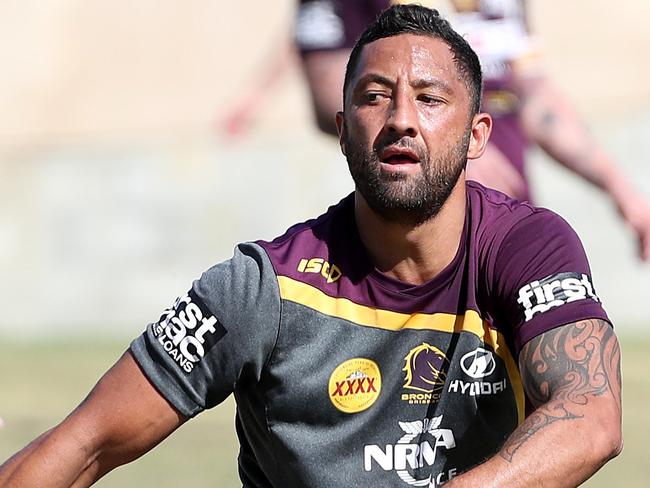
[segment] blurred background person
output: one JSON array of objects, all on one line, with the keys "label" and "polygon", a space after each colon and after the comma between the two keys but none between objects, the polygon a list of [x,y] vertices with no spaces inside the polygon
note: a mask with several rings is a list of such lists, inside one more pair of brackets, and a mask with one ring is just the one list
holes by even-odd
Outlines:
[{"label": "blurred background person", "polygon": [[[599,143],[592,137],[578,113],[567,98],[544,73],[540,43],[531,35],[525,0],[429,0],[420,3],[440,10],[467,39],[480,56],[484,75],[483,109],[492,115],[494,123],[489,146],[484,156],[468,165],[468,177],[522,200],[534,201],[526,163],[526,154],[531,144],[536,144],[555,160],[605,192],[610,198],[624,221],[636,234],[640,259],[650,260],[650,204]],[[308,87],[316,124],[322,132],[336,136],[334,114],[341,109],[341,93],[346,61],[352,46],[364,27],[393,2],[389,0],[299,0],[294,27],[295,45]],[[293,58],[290,46],[272,59],[249,95],[245,96],[226,119],[226,127],[233,134],[244,129],[258,104],[260,93],[268,93]]]}]

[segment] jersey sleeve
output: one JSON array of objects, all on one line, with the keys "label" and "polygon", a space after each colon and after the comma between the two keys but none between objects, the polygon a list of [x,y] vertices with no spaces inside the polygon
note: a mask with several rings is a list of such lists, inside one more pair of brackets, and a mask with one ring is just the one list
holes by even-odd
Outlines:
[{"label": "jersey sleeve", "polygon": [[192,286],[186,294],[176,299],[173,305],[164,311],[157,321],[148,325],[145,332],[131,343],[131,351],[142,370],[159,392],[177,409],[186,416],[192,416],[223,401],[241,383],[259,381],[263,368],[273,349],[279,328],[280,302],[277,280],[271,264],[265,252],[256,244],[242,244],[236,249],[232,258],[209,269]]},{"label": "jersey sleeve", "polygon": [[498,310],[494,317],[500,322],[508,324],[514,335],[514,345],[518,352],[525,343],[540,334],[559,326],[591,318],[609,320],[595,291],[588,262],[582,245],[575,232],[566,221],[550,211],[543,209],[538,209],[513,226],[503,240],[496,257],[494,268],[494,278],[496,286],[496,300]]}]

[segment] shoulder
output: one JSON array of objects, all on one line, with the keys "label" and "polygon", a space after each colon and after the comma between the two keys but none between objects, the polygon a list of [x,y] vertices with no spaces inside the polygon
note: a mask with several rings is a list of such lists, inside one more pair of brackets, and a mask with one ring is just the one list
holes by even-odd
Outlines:
[{"label": "shoulder", "polygon": [[530,203],[518,201],[499,191],[485,187],[475,181],[467,181],[467,199],[469,218],[472,232],[480,240],[499,240],[506,236],[510,230],[522,221],[539,212],[541,209],[534,207]]},{"label": "shoulder", "polygon": [[[482,212],[474,212],[486,216],[475,226],[484,233],[475,233],[476,240],[483,239],[478,249],[480,277],[491,316],[495,323],[507,325],[513,336],[514,343],[517,351],[530,339],[557,326],[591,318],[609,321],[595,290],[587,257],[579,237],[569,224],[561,217],[550,210],[516,202],[489,190],[478,188],[474,190],[477,205],[471,207],[472,212],[483,204]],[[472,221],[477,216],[472,213]]]},{"label": "shoulder", "polygon": [[337,204],[330,207],[325,213],[318,217],[292,226],[282,235],[270,241],[259,240],[254,243],[266,252],[278,275],[290,275],[299,267],[301,262],[308,262],[314,260],[326,261],[330,255],[337,254],[335,250],[341,248],[344,241],[347,241],[354,221],[353,212],[353,195],[351,194]]},{"label": "shoulder", "polygon": [[515,200],[500,192],[486,188],[474,182],[468,182],[468,197],[472,236],[479,260],[490,277],[496,280],[502,280],[506,276],[522,273],[533,265],[543,267],[551,261],[557,266],[570,265],[574,267],[580,262],[580,268],[586,267],[585,253],[579,238],[570,225],[560,216],[551,210]]},{"label": "shoulder", "polygon": [[532,234],[540,234],[539,230],[547,230],[552,229],[573,232],[569,224],[559,215],[548,209],[534,206],[528,202],[524,202],[514,199],[503,193],[483,186],[475,181],[468,181],[467,185],[468,193],[468,208],[473,229],[479,236],[485,238],[494,237],[506,238],[523,229],[531,230],[531,227],[544,226]]}]

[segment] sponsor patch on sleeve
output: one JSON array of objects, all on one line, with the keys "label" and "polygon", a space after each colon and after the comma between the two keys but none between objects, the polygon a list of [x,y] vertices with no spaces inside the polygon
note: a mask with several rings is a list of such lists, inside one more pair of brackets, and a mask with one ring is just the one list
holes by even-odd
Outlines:
[{"label": "sponsor patch on sleeve", "polygon": [[173,306],[165,310],[157,322],[151,325],[152,332],[164,350],[186,374],[191,373],[196,364],[200,362],[211,348],[226,334],[226,330],[195,293],[191,290],[185,295],[177,298]]},{"label": "sponsor patch on sleeve", "polygon": [[517,301],[520,305],[524,313],[525,321],[530,321],[535,315],[546,312],[552,308],[558,307],[575,301],[589,299],[601,302],[595,292],[591,279],[588,275],[574,272],[564,272],[545,277],[525,285],[519,289]]}]

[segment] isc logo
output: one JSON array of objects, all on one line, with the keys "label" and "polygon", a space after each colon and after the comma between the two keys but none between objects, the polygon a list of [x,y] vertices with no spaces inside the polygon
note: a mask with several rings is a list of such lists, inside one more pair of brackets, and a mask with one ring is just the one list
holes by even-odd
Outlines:
[{"label": "isc logo", "polygon": [[301,260],[297,268],[298,271],[304,273],[320,273],[327,281],[327,283],[332,283],[338,280],[342,275],[342,273],[338,267],[326,261],[322,258],[313,258],[309,259],[301,259]]}]

